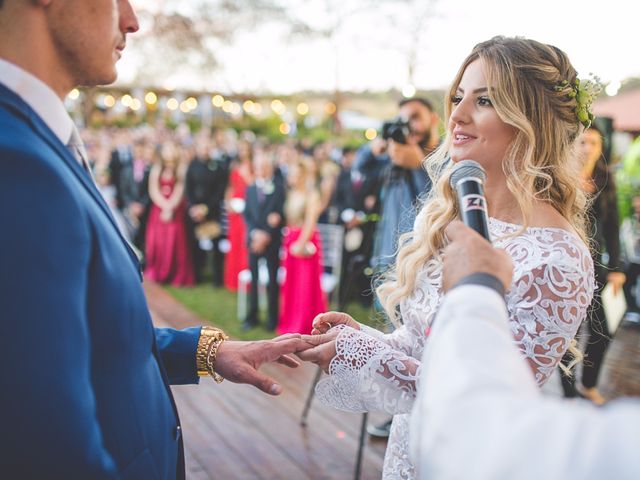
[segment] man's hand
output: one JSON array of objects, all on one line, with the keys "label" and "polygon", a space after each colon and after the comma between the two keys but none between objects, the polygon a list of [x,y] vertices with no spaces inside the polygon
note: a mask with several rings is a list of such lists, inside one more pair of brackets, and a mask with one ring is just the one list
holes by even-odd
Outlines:
[{"label": "man's hand", "polygon": [[488,273],[499,279],[507,290],[511,284],[513,272],[513,264],[511,259],[504,250],[494,248],[486,239],[460,221],[454,221],[445,228],[445,234],[450,242],[444,250],[443,275],[443,288],[445,292],[449,290],[465,277],[474,273]]},{"label": "man's hand", "polygon": [[194,222],[199,223],[203,221],[208,213],[209,209],[205,204],[197,204],[189,207],[189,214],[191,218]]},{"label": "man's hand", "polygon": [[271,237],[269,233],[263,230],[256,229],[251,232],[251,243],[250,247],[252,252],[256,254],[260,254],[264,252],[271,240]]},{"label": "man's hand", "polygon": [[366,210],[369,211],[373,210],[375,206],[377,201],[376,196],[372,195],[369,195],[365,197],[364,201],[364,205]]},{"label": "man's hand", "polygon": [[132,202],[129,206],[128,208],[129,214],[138,219],[143,215],[145,208],[143,204],[139,202]]},{"label": "man's hand", "polygon": [[388,152],[393,164],[400,167],[410,169],[416,169],[421,167],[425,156],[418,145],[413,143],[402,144],[391,140],[389,141]]},{"label": "man's hand", "polygon": [[300,334],[286,334],[270,340],[246,342],[242,341],[225,341],[219,346],[216,357],[215,368],[216,372],[228,380],[235,383],[251,384],[268,394],[275,395],[282,393],[282,387],[271,378],[259,372],[259,368],[262,364],[276,361],[291,368],[299,367],[299,361],[288,355],[314,346],[302,340]]},{"label": "man's hand", "polygon": [[387,141],[386,141],[379,137],[375,138],[370,144],[370,148],[372,153],[374,156],[378,156],[384,153],[387,147]]},{"label": "man's hand", "polygon": [[272,228],[276,228],[280,226],[282,218],[281,217],[277,212],[271,212],[267,217],[267,224]]},{"label": "man's hand", "polygon": [[614,295],[618,295],[619,292],[621,292],[623,286],[626,281],[626,277],[624,273],[620,272],[610,272],[607,276],[607,282],[612,285]]}]

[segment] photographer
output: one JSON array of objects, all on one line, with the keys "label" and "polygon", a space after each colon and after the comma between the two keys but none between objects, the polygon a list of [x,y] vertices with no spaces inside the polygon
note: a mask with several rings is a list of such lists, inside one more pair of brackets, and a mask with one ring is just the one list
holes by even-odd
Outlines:
[{"label": "photographer", "polygon": [[[418,199],[424,197],[431,188],[431,182],[422,164],[425,157],[439,145],[439,117],[428,100],[417,97],[403,100],[399,104],[399,115],[396,119],[383,125],[382,138],[375,140],[360,150],[355,162],[355,167],[367,178],[376,178],[378,183],[377,194],[377,208],[371,209],[380,212],[380,220],[375,231],[373,253],[370,264],[375,275],[385,271],[393,264],[399,236],[412,229],[417,210],[416,206]],[[369,425],[367,430],[370,435],[381,437],[388,437],[391,420],[380,426]]]},{"label": "photographer", "polygon": [[375,234],[374,249],[371,265],[376,272],[383,271],[393,261],[399,235],[411,229],[415,216],[415,204],[418,198],[425,195],[432,187],[426,171],[422,167],[422,160],[439,144],[438,125],[438,116],[430,102],[422,98],[403,99],[399,104],[399,114],[396,120],[384,123],[382,138],[374,141],[360,150],[356,162],[356,168],[368,178],[375,177],[378,183],[378,208],[381,218]]}]

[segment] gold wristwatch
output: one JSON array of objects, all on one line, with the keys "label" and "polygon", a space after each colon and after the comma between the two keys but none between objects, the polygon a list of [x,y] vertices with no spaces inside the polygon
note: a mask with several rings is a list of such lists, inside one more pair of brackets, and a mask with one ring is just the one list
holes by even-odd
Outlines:
[{"label": "gold wristwatch", "polygon": [[215,365],[218,347],[229,337],[223,331],[217,328],[209,326],[205,326],[201,328],[201,332],[197,347],[196,356],[197,370],[198,376],[211,376],[219,384],[225,379],[215,371]]}]

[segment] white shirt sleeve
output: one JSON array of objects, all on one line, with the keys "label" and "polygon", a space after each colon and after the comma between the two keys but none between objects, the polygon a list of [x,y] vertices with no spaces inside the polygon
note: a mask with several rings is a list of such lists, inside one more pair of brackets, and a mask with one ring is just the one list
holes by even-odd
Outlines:
[{"label": "white shirt sleeve", "polygon": [[429,343],[423,358],[418,394],[412,414],[411,429],[411,451],[419,477],[439,480],[469,478],[491,480],[576,478],[583,479],[639,479],[640,473],[640,401],[627,399],[612,402],[602,409],[582,401],[571,401],[543,396],[537,386],[530,369],[518,349],[509,330],[507,313],[504,302],[497,293],[487,287],[468,285],[455,288],[446,295],[432,327]]}]

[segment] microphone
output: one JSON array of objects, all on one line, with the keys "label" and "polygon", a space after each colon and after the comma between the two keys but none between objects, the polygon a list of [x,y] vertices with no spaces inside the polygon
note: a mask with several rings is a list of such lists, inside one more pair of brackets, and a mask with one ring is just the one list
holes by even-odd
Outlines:
[{"label": "microphone", "polygon": [[449,182],[452,188],[456,191],[461,218],[464,223],[477,232],[490,242],[491,242],[488,226],[486,200],[484,194],[483,185],[486,179],[486,173],[480,164],[472,160],[464,160],[455,164]]}]

